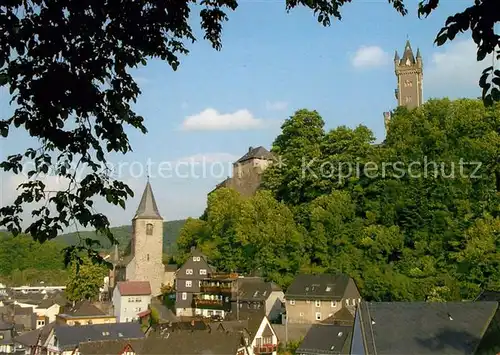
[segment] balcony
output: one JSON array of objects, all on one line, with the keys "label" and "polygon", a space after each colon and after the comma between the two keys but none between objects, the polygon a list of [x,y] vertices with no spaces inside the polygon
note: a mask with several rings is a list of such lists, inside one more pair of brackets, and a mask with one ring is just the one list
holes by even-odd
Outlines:
[{"label": "balcony", "polygon": [[216,309],[223,309],[224,307],[224,302],[221,300],[215,300],[199,299],[195,298],[193,301],[195,306],[195,308]]},{"label": "balcony", "polygon": [[204,293],[219,294],[223,293],[224,294],[230,294],[231,292],[231,286],[221,285],[222,286],[207,285],[203,285],[203,283],[200,287],[200,292]]},{"label": "balcony", "polygon": [[270,354],[277,351],[277,345],[275,344],[263,344],[265,345],[255,346],[254,349],[254,353],[257,354]]}]

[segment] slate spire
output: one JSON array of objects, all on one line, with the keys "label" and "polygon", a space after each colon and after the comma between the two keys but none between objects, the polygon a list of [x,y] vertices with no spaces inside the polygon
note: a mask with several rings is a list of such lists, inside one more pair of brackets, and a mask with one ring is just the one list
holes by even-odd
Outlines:
[{"label": "slate spire", "polygon": [[148,180],[139,205],[135,215],[134,219],[163,219],[160,214],[155,200],[151,185],[148,178]]},{"label": "slate spire", "polygon": [[401,64],[406,64],[408,58],[411,64],[415,64],[415,57],[412,50],[411,45],[409,40],[407,40],[406,43],[402,59],[401,60]]}]

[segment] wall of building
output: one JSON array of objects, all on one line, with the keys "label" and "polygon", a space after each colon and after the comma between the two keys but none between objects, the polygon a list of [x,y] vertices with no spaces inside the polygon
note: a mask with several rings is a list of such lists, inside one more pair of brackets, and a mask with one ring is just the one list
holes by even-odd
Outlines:
[{"label": "wall of building", "polygon": [[113,294],[113,298],[114,314],[117,319],[117,322],[131,322],[137,320],[138,318],[137,314],[143,311],[147,310],[151,302],[151,295],[133,296],[121,296],[117,287]]},{"label": "wall of building", "polygon": [[[334,301],[320,300],[317,304],[315,300],[295,300],[295,304],[292,304],[294,300],[287,300],[286,305],[287,315],[289,323],[319,323],[339,311],[343,306],[342,300]],[[319,319],[315,316],[319,314]]]},{"label": "wall of building", "polygon": [[112,316],[100,317],[77,317],[65,318],[60,316],[62,315],[58,315],[57,317],[56,315],[56,324],[65,324],[70,326],[74,326],[77,322],[81,325],[92,324],[105,324],[116,323],[116,317]]},{"label": "wall of building", "polygon": [[[127,279],[135,281],[149,281],[151,286],[152,295],[156,296],[161,294],[161,287],[164,278],[163,251],[163,220],[157,219],[139,219],[134,221],[133,236],[133,243],[134,247],[133,252],[133,264],[130,268],[134,270],[129,276],[129,267],[127,267]],[[147,235],[148,223],[153,226],[151,235]]]}]

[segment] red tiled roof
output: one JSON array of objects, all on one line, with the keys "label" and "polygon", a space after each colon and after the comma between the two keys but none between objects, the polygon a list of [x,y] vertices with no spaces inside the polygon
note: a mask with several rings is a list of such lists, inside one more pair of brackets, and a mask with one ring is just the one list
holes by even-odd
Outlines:
[{"label": "red tiled roof", "polygon": [[137,314],[139,318],[140,317],[141,318],[146,316],[150,314],[151,312],[152,311],[148,309],[148,310],[143,311]]},{"label": "red tiled roof", "polygon": [[122,296],[149,295],[151,294],[151,289],[149,281],[123,281],[117,283],[119,291]]}]

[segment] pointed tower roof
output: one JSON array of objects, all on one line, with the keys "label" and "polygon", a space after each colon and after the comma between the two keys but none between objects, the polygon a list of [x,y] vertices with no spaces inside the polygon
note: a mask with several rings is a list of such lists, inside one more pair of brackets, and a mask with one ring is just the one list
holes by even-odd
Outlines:
[{"label": "pointed tower roof", "polygon": [[397,51],[396,49],[394,57],[394,61],[399,61],[400,59],[399,55]]},{"label": "pointed tower roof", "polygon": [[402,59],[401,60],[401,65],[405,65],[408,59],[409,59],[411,64],[415,64],[415,57],[412,50],[411,45],[409,40],[407,40],[406,43]]},{"label": "pointed tower roof", "polygon": [[163,219],[160,214],[155,200],[151,185],[148,180],[139,205],[135,215],[133,219],[138,219],[142,218],[147,219]]}]

